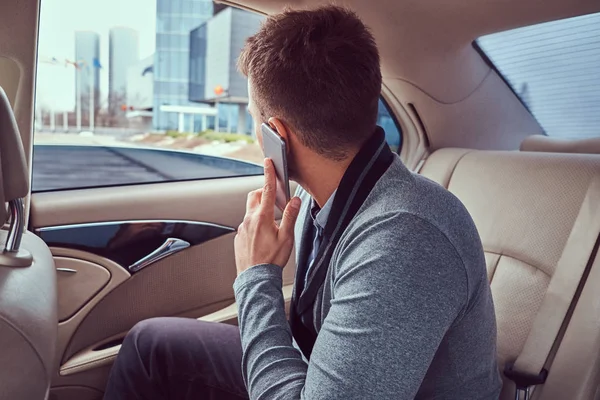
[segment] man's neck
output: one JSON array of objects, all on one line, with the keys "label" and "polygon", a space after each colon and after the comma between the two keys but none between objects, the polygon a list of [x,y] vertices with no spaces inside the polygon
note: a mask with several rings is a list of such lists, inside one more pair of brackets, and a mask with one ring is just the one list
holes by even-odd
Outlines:
[{"label": "man's neck", "polygon": [[321,159],[308,165],[302,167],[303,175],[299,180],[303,188],[314,198],[321,209],[338,187],[348,167],[352,161],[353,157],[350,157],[342,161],[334,161]]}]

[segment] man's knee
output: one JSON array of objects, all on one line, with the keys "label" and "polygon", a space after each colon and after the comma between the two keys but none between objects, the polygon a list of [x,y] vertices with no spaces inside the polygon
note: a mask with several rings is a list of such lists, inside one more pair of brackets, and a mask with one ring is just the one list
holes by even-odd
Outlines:
[{"label": "man's knee", "polygon": [[128,333],[125,338],[121,349],[119,353],[119,357],[124,357],[128,359],[131,357],[138,357],[143,364],[149,369],[149,364],[152,359],[163,358],[169,344],[168,340],[176,340],[176,336],[168,332],[173,333],[174,318],[151,318],[137,323]]},{"label": "man's knee", "polygon": [[198,388],[208,386],[213,388],[226,387],[229,392],[235,391],[245,395],[245,389],[240,369],[241,363],[241,348],[238,327],[183,318],[152,318],[138,323],[130,331],[126,337],[114,367],[112,380],[114,388],[142,387],[146,390],[159,392],[171,390],[175,380],[180,383],[181,377],[187,383],[181,387]]},{"label": "man's knee", "polygon": [[182,367],[200,364],[208,357],[207,352],[211,351],[211,342],[219,331],[214,332],[215,324],[205,323],[194,319],[166,317],[148,319],[137,323],[126,336],[121,350],[126,358],[133,357],[138,357],[148,372],[157,369],[162,371],[177,372],[172,370]]}]

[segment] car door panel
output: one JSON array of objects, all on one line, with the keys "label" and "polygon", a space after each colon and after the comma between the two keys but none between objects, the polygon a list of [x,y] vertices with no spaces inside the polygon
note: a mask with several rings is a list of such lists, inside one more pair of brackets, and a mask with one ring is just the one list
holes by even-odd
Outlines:
[{"label": "car door panel", "polygon": [[133,221],[114,221],[79,224],[42,228],[35,230],[38,234],[49,246],[54,247],[79,249],[105,257],[112,260],[125,267],[129,272],[134,273],[162,258],[183,250],[191,246],[196,246],[229,233],[235,232],[235,228],[208,223],[191,221],[171,220],[137,220]]},{"label": "car door panel", "polygon": [[59,322],[66,321],[71,317],[80,309],[110,281],[111,275],[107,269],[98,264],[75,258],[58,256],[53,254],[57,275],[58,301],[58,318]]},{"label": "car door panel", "polygon": [[[74,315],[67,319],[58,323],[58,332],[57,355],[55,359],[55,367],[56,375],[53,381],[53,386],[60,386],[69,383],[61,379],[58,372],[64,363],[63,360],[65,351],[81,323],[100,301],[123,283],[127,281],[131,275],[123,268],[114,262],[91,253],[70,249],[50,248],[55,260],[68,259],[72,261],[70,267],[78,270],[78,262],[79,266],[89,263],[109,271],[110,278],[104,287],[87,301]],[[57,270],[57,278],[62,289],[58,299],[71,298],[77,298],[77,292],[81,289],[76,285],[69,285],[65,282],[61,283],[63,273]],[[102,384],[105,383],[107,371],[100,370],[90,371],[92,381],[98,381]],[[84,375],[79,377],[74,377],[73,381],[77,382],[79,378],[82,379],[81,383],[87,379]],[[97,387],[102,390],[102,385]],[[99,372],[99,376],[94,375]],[[62,396],[58,398],[62,400]]]},{"label": "car door panel", "polygon": [[64,361],[80,350],[126,331],[136,323],[144,319],[159,316],[172,316],[181,315],[199,317],[206,313],[213,312],[233,301],[233,292],[232,285],[236,275],[233,247],[233,233],[193,247],[162,260],[136,273],[108,294],[95,306],[81,323],[72,338],[64,356]]},{"label": "car door panel", "polygon": [[[58,268],[57,277],[61,291],[61,316],[57,359],[52,394],[58,400],[73,398],[100,398],[110,369],[125,334],[135,323],[148,318],[163,316],[177,316],[197,318],[218,322],[237,323],[237,315],[232,286],[236,276],[233,242],[235,230],[244,217],[247,193],[262,186],[263,176],[245,177],[34,193],[31,200],[30,228],[49,243]],[[170,236],[189,241],[190,247],[157,261],[134,273],[127,270],[132,261],[146,255]],[[292,258],[284,270],[284,293],[289,302],[296,264]],[[121,238],[115,246],[115,235],[110,238],[107,232],[120,232]]]}]

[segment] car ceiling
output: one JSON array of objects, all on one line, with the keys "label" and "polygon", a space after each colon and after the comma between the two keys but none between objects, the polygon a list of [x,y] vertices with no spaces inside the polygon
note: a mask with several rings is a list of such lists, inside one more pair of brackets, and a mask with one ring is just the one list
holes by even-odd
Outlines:
[{"label": "car ceiling", "polygon": [[[337,0],[336,4],[354,9],[372,30],[381,53],[384,85],[392,99],[387,99],[401,116],[408,117],[421,136],[427,133],[424,140],[406,140],[404,144],[413,147],[403,151],[403,159],[411,168],[430,151],[444,147],[461,147],[485,149],[516,150],[527,136],[544,133],[541,127],[502,79],[482,58],[472,44],[479,36],[527,25],[592,13],[600,11],[600,3],[596,0],[485,0],[379,0],[375,1],[357,0]],[[269,14],[280,12],[287,6],[294,8],[312,8],[331,2],[327,0],[245,0],[222,2]]]},{"label": "car ceiling", "polygon": [[[335,4],[347,6],[355,10],[372,30],[376,38],[382,58],[382,72],[386,79],[403,79],[418,86],[435,99],[447,103],[458,101],[473,91],[487,73],[485,65],[473,62],[473,58],[479,58],[476,53],[464,50],[478,37],[486,34],[537,23],[600,11],[600,3],[596,0],[485,0],[378,0],[374,1],[360,0],[337,0]],[[291,1],[269,0],[245,0],[241,1],[224,1],[229,4],[234,4],[268,14],[280,12],[287,6],[294,8],[312,8],[331,2],[326,0],[297,0]]]}]

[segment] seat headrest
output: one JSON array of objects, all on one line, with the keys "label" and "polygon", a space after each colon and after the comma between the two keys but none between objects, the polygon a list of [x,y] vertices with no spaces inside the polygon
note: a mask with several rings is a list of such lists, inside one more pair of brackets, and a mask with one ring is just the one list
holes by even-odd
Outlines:
[{"label": "seat headrest", "polygon": [[600,137],[596,138],[582,139],[563,139],[539,135],[534,135],[526,137],[521,144],[520,151],[537,152],[566,153],[595,154],[600,154]]},{"label": "seat headrest", "polygon": [[28,193],[29,186],[28,172],[25,159],[25,155],[21,138],[13,111],[7,96],[3,89],[0,86],[0,201],[3,206],[0,209],[0,225],[5,223],[7,219],[7,214],[5,204],[10,201],[25,197]]}]

